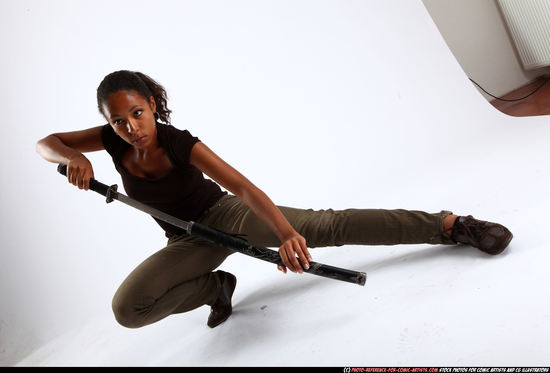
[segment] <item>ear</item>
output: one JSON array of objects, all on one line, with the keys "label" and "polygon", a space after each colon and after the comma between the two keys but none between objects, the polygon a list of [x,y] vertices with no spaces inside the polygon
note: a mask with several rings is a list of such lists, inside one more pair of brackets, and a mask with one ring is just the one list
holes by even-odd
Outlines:
[{"label": "ear", "polygon": [[156,112],[156,103],[153,96],[150,96],[149,103],[153,113]]}]

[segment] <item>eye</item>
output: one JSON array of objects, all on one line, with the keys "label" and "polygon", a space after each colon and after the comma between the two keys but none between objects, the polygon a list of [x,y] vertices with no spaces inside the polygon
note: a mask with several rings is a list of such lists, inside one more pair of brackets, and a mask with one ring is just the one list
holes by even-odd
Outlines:
[{"label": "eye", "polygon": [[[140,110],[136,110],[136,116],[140,116],[143,111],[144,110],[138,109]],[[139,115],[138,113],[139,111]]]},{"label": "eye", "polygon": [[121,120],[116,119],[118,120],[114,120],[113,123],[115,125],[119,125],[120,124],[119,121]]}]

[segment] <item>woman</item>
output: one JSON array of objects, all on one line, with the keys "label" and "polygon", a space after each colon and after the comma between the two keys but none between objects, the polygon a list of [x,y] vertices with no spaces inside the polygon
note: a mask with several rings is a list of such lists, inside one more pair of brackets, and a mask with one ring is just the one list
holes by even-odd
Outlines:
[{"label": "woman", "polygon": [[[264,193],[189,132],[172,126],[164,88],[144,73],[121,70],[107,75],[97,89],[98,109],[109,124],[78,131],[52,134],[37,142],[37,153],[50,162],[66,164],[68,181],[81,189],[88,190],[90,178],[94,177],[92,165],[83,153],[105,149],[111,156],[127,193],[131,197],[181,219],[194,221],[233,234],[246,234],[249,241],[262,246],[278,247],[283,264],[277,268],[283,272],[302,273],[312,259],[308,247],[354,245],[437,244],[465,243],[490,254],[497,254],[503,251],[513,236],[503,225],[477,220],[470,216],[457,216],[448,211],[430,214],[422,211],[372,209],[320,210],[316,211],[277,206]],[[186,312],[206,304],[212,308],[206,325],[214,327],[227,319],[232,311],[231,300],[236,284],[236,276],[223,271],[214,271],[232,251],[187,234],[182,230],[155,218],[166,233],[168,240],[166,246],[148,258],[130,273],[114,295],[112,305],[116,319],[123,327],[136,328],[153,323],[171,314]],[[213,180],[204,179],[203,173],[209,176]],[[230,192],[223,191],[218,184]]]}]

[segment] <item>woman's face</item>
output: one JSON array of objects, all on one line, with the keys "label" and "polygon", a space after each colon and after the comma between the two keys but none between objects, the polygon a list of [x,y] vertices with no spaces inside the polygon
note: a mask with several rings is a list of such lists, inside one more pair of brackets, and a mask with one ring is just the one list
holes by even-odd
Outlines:
[{"label": "woman's face", "polygon": [[123,139],[134,147],[143,148],[150,146],[156,142],[156,128],[154,114],[156,110],[156,104],[152,96],[148,101],[135,91],[131,90],[120,90],[109,95],[103,106],[104,115],[116,133]]}]

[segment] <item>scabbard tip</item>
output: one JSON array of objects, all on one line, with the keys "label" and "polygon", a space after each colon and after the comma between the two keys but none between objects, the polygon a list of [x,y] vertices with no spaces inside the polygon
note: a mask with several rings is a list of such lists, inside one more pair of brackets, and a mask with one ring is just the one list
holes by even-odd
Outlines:
[{"label": "scabbard tip", "polygon": [[358,281],[357,283],[362,286],[364,286],[366,282],[367,276],[368,275],[364,272],[360,272],[358,277]]}]

